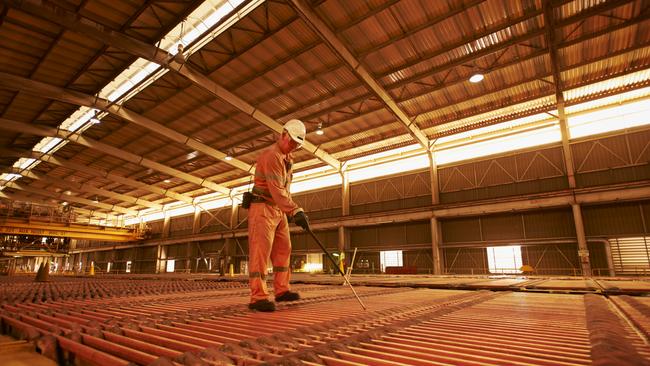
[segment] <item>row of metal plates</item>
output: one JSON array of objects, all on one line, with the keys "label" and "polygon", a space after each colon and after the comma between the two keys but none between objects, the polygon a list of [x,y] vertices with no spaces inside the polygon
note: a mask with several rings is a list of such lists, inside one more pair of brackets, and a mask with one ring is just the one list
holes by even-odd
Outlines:
[{"label": "row of metal plates", "polygon": [[[274,364],[337,365],[561,365],[618,364],[641,365],[650,362],[650,296],[607,296],[592,293],[501,291],[416,288],[397,286],[401,277],[384,277],[382,286],[359,286],[362,281],[371,281],[375,276],[353,279],[354,287],[368,310],[362,308],[348,286],[342,286],[338,278],[326,276],[303,276],[316,281],[339,281],[331,285],[295,284],[293,288],[301,293],[302,299],[292,303],[280,303],[273,314],[248,311],[248,290],[245,282],[233,281],[218,287],[206,283],[211,280],[194,277],[182,279],[149,278],[113,279],[56,279],[47,285],[39,284],[39,293],[78,294],[74,296],[60,296],[57,300],[33,301],[39,297],[14,297],[16,301],[3,301],[0,312],[3,331],[13,337],[33,339],[41,352],[60,363],[71,362],[93,365],[171,365],[175,364],[240,365]],[[420,285],[442,280],[453,284],[455,278],[412,277],[408,283]],[[482,279],[503,286],[517,279]],[[550,280],[555,288],[566,288],[565,280]],[[579,280],[591,288],[598,288],[586,280]],[[20,287],[4,286],[17,292]],[[155,286],[155,293],[146,292]]]},{"label": "row of metal plates", "polygon": [[[477,290],[482,289],[493,290],[557,292],[592,293],[599,293],[611,295],[621,294],[638,295],[645,295],[650,294],[650,277],[628,278],[630,277],[606,278],[544,277],[490,276],[437,276],[415,275],[352,275],[353,283],[358,285],[427,288],[464,289]],[[293,276],[294,282],[307,283],[334,284],[343,281],[340,276],[298,274]]]}]

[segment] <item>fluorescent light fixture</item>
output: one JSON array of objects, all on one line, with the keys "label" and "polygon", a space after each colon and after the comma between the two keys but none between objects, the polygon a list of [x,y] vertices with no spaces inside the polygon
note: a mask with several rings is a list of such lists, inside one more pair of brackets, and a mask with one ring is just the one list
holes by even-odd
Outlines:
[{"label": "fluorescent light fixture", "polygon": [[477,74],[473,74],[469,79],[470,82],[475,83],[481,82],[484,78],[484,75],[480,73],[475,73]]}]

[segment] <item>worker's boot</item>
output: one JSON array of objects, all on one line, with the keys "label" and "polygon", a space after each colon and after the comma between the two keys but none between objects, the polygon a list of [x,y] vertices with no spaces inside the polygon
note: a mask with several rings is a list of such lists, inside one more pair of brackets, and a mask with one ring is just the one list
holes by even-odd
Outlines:
[{"label": "worker's boot", "polygon": [[275,309],[275,304],[272,302],[268,300],[264,299],[265,300],[259,300],[249,304],[249,309],[264,312],[273,312]]},{"label": "worker's boot", "polygon": [[275,302],[281,302],[296,301],[300,299],[300,297],[299,293],[290,291],[287,291],[275,297]]}]

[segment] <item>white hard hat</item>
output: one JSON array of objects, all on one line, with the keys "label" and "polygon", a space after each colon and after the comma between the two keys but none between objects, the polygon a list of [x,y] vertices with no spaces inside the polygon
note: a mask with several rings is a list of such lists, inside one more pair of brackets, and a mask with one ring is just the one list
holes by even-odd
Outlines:
[{"label": "white hard hat", "polygon": [[284,128],[292,139],[296,142],[301,145],[303,144],[305,140],[306,130],[305,126],[302,121],[296,119],[292,119],[285,123]]}]

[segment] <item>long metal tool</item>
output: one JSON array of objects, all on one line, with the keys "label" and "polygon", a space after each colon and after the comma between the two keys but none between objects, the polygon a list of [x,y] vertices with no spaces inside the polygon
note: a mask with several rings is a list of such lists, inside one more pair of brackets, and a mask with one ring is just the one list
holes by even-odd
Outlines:
[{"label": "long metal tool", "polygon": [[321,248],[330,260],[334,266],[342,276],[347,284],[349,286],[357,300],[364,310],[367,310],[366,306],[363,303],[357,294],[344,272],[341,270],[333,256],[327,251],[325,247],[316,236],[310,228],[306,230]]}]

